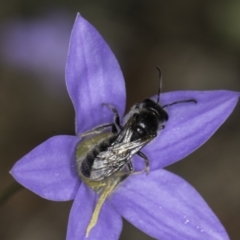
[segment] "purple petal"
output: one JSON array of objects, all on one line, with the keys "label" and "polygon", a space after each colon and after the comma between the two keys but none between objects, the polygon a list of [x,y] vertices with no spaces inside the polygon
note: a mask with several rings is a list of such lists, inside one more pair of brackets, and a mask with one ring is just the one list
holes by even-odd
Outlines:
[{"label": "purple petal", "polygon": [[0,28],[1,32],[1,43],[0,45],[1,57],[6,63],[11,65],[10,67],[16,67],[24,70],[42,74],[46,72],[58,76],[58,83],[52,83],[52,78],[44,79],[50,87],[56,86],[59,82],[59,75],[62,79],[65,63],[70,31],[70,17],[64,13],[51,11],[51,13],[46,15],[42,18],[28,20],[16,19],[14,20],[1,22]]},{"label": "purple petal", "polygon": [[207,239],[229,239],[225,230],[215,215],[194,188],[181,178],[165,170],[162,169],[151,172],[149,175],[141,174],[129,177],[116,191],[111,197],[110,200],[117,211],[125,218],[138,228],[152,237],[158,239],[178,240]]},{"label": "purple petal", "polygon": [[87,227],[90,221],[93,212],[96,205],[97,194],[90,189],[84,184],[81,185],[74,201],[71,211],[69,219],[67,236],[67,240],[75,240],[88,239],[86,240],[99,239],[110,240],[118,239],[122,228],[122,219],[120,215],[116,212],[108,201],[108,200],[104,203],[102,208],[96,225],[90,232],[89,236],[86,238],[85,236]]},{"label": "purple petal", "polygon": [[77,134],[81,133],[103,123],[108,123],[113,121],[113,114],[106,106],[102,107],[102,103],[109,103],[115,106],[122,117],[125,109],[125,85],[122,73],[118,63],[115,57],[109,47],[101,36],[93,26],[78,14],[72,31],[66,68],[66,80],[67,88],[75,109],[76,115],[76,130]]},{"label": "purple petal", "polygon": [[[182,100],[193,99],[197,100],[197,104],[191,102],[189,103],[183,103],[171,106],[167,108],[169,119],[164,130],[150,143],[145,147],[143,151],[148,157],[150,161],[150,169],[152,170],[162,168],[171,164],[183,158],[198,148],[209,139],[227,118],[231,113],[236,105],[240,95],[236,92],[226,91],[204,91],[200,92],[194,91],[179,91],[177,92],[172,92],[161,95],[161,104],[163,105]],[[141,164],[142,160],[135,161],[137,166]]]},{"label": "purple petal", "polygon": [[10,172],[16,180],[25,187],[44,198],[57,201],[64,201],[74,199],[80,184],[75,165],[75,152],[76,146],[79,141],[79,138],[74,136],[56,136],[49,139],[34,149],[15,164]]}]

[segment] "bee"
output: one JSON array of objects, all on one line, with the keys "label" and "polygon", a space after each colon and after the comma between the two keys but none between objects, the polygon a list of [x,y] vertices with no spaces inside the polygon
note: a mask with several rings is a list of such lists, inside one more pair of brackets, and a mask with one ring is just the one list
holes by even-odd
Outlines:
[{"label": "bee", "polygon": [[[154,139],[158,135],[160,131],[164,129],[169,117],[165,109],[175,104],[191,102],[197,103],[195,99],[182,100],[161,106],[159,102],[160,100],[160,94],[162,89],[161,70],[157,68],[159,72],[159,87],[157,101],[150,99],[146,99],[142,102],[134,105],[124,119],[125,124],[122,126],[120,123],[120,118],[117,110],[112,104],[102,104],[109,108],[114,113],[114,119],[113,123],[108,123],[97,127],[81,135],[83,137],[95,134],[96,138],[84,140],[80,147],[83,149],[85,145],[85,151],[77,156],[77,168],[79,176],[83,179],[98,182],[103,180],[124,169],[123,174],[128,175],[135,172],[131,160],[136,153],[139,156],[144,160],[145,166],[143,170],[138,172],[149,172],[149,158],[140,150],[146,145]],[[111,127],[111,134],[103,131]]]}]

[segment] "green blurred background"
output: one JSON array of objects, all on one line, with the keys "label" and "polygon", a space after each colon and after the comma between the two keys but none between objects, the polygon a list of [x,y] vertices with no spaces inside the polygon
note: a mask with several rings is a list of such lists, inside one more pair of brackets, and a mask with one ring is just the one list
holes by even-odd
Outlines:
[{"label": "green blurred background", "polygon": [[[8,172],[16,161],[36,146],[51,136],[58,134],[74,134],[74,111],[65,87],[64,70],[70,33],[77,12],[79,12],[96,27],[108,43],[119,61],[125,77],[127,90],[127,109],[135,103],[155,94],[158,88],[156,66],[160,66],[163,73],[164,91],[191,89],[196,90],[226,89],[240,91],[240,1],[234,0],[182,0],[178,1],[168,0],[108,0],[48,1],[10,0],[2,2],[0,12],[0,178],[0,193],[15,181]],[[240,240],[240,103],[226,122],[206,144],[185,159],[167,168],[184,178],[198,190],[225,226],[232,240]],[[42,199],[24,188],[0,208],[0,239],[7,240],[65,240],[68,217],[72,202],[53,202]],[[120,239],[133,240],[146,240],[150,238],[126,222]]]}]

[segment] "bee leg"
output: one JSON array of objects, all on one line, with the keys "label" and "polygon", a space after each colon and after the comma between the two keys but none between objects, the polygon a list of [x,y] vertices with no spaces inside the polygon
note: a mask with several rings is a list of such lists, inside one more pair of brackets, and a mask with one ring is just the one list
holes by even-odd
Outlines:
[{"label": "bee leg", "polygon": [[138,174],[142,174],[140,173],[146,172],[148,175],[149,171],[149,160],[146,155],[139,151],[140,152],[135,153],[138,155],[142,158],[143,158],[145,162],[145,166],[143,170],[134,172],[133,170],[132,163],[133,162],[130,162],[126,165],[129,167],[129,174],[133,175]]},{"label": "bee leg", "polygon": [[[129,161],[126,163],[126,167],[129,169],[125,169],[125,171],[116,171],[114,174],[114,176],[119,177],[123,180],[123,179],[127,177],[131,174],[134,174],[133,166],[131,161]],[[120,168],[118,168],[118,170],[122,169]]]},{"label": "bee leg", "polygon": [[120,119],[119,114],[117,110],[113,105],[105,103],[102,104],[105,106],[106,106],[113,112],[114,116],[114,123],[115,127],[121,130],[123,128],[120,124]]},{"label": "bee leg", "polygon": [[138,172],[135,173],[139,173],[146,172],[148,175],[149,171],[149,160],[147,156],[141,152],[139,152],[141,151],[137,152],[137,156],[138,155],[142,158],[143,158],[145,162],[145,166],[143,170]]},{"label": "bee leg", "polygon": [[192,102],[196,103],[198,102],[194,99],[187,99],[189,100],[184,100],[173,102],[173,103],[162,106],[162,108],[165,108],[176,104],[188,102]]},{"label": "bee leg", "polygon": [[120,119],[119,114],[117,110],[113,105],[104,103],[102,104],[106,106],[114,113],[114,123],[110,123],[101,125],[95,128],[80,135],[82,137],[83,137],[94,134],[99,133],[109,127],[112,127],[112,133],[118,133],[118,130],[123,128],[120,124]]},{"label": "bee leg", "polygon": [[128,170],[130,174],[133,173],[133,166],[131,161],[130,160],[127,164]]},{"label": "bee leg", "polygon": [[113,124],[111,123],[107,123],[109,124],[104,124],[97,127],[91,130],[81,134],[80,136],[83,137],[94,134],[99,133],[105,129],[109,127],[112,127]]},{"label": "bee leg", "polygon": [[112,127],[112,132],[113,134],[117,134],[118,132],[118,130],[115,124],[113,122]]}]

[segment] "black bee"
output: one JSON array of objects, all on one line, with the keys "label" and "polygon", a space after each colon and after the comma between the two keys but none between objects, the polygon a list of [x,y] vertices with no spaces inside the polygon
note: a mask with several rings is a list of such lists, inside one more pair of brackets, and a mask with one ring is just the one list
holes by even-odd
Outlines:
[{"label": "black bee", "polygon": [[[159,68],[159,79],[160,83],[157,102],[151,99],[145,99],[142,103],[134,105],[124,119],[125,125],[121,126],[118,112],[111,104],[105,104],[115,115],[113,123],[102,125],[86,133],[82,134],[82,137],[94,134],[98,137],[90,143],[91,139],[85,140],[86,142],[85,153],[83,150],[77,159],[77,168],[80,176],[91,181],[100,181],[123,169],[127,169],[122,174],[130,174],[134,171],[131,159],[136,154],[145,160],[145,167],[142,172],[144,171],[149,172],[149,161],[146,155],[143,154],[140,150],[147,144],[154,139],[165,126],[165,124],[168,120],[168,115],[164,108],[180,103],[191,102],[196,102],[196,100],[192,99],[178,101],[162,106],[159,104],[161,89],[161,72]],[[106,137],[105,129],[111,127],[112,129],[112,133]],[[93,148],[91,144],[95,144]]]}]

